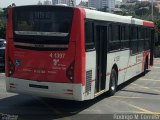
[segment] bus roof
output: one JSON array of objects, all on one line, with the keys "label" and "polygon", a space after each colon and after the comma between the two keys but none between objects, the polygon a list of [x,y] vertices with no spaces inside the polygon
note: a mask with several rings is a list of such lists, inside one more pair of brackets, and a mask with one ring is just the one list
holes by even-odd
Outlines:
[{"label": "bus roof", "polygon": [[135,18],[132,18],[131,20],[132,24],[141,25],[143,25],[143,20]]},{"label": "bus roof", "polygon": [[[154,27],[154,23],[150,21],[143,20],[135,18],[132,18],[132,16],[126,16],[118,15],[110,13],[98,11],[97,10],[89,9],[81,7],[75,7],[77,8],[81,8],[85,10],[86,18],[91,19],[98,20],[109,21],[123,23],[131,24],[140,25],[151,27]],[[13,8],[17,8],[21,7],[21,8],[29,6],[32,7],[41,7],[43,6],[42,5],[27,5],[25,6],[16,6]],[[44,6],[51,7],[59,7],[64,8],[62,7],[75,8],[73,7],[66,6],[52,5],[43,5]]]},{"label": "bus roof", "polygon": [[110,13],[98,11],[97,10],[85,9],[84,9],[86,13],[86,18],[97,20],[109,21],[123,23],[132,24],[146,26],[150,27],[154,27],[154,23],[150,21],[143,20],[135,18],[132,18],[132,16],[123,16]]},{"label": "bus roof", "polygon": [[110,21],[117,22],[126,23],[131,24],[131,18],[130,17],[118,15],[104,12],[102,12],[95,10],[85,9],[86,14],[86,18],[98,20]]},{"label": "bus roof", "polygon": [[153,27],[155,26],[154,22],[144,20],[143,23],[144,26]]}]

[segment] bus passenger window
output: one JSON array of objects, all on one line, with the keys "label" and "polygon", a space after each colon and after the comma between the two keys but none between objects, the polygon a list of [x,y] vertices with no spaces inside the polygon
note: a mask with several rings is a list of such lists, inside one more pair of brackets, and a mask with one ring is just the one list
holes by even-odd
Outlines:
[{"label": "bus passenger window", "polygon": [[120,37],[120,26],[116,24],[111,24],[113,25],[109,25],[111,26],[109,27],[111,31],[108,32],[112,35],[111,36],[109,39],[109,51],[113,51],[117,50],[115,51],[120,50],[121,46]]},{"label": "bus passenger window", "polygon": [[85,42],[86,50],[89,50],[95,48],[94,41],[94,29],[93,22],[87,21],[85,24]]}]

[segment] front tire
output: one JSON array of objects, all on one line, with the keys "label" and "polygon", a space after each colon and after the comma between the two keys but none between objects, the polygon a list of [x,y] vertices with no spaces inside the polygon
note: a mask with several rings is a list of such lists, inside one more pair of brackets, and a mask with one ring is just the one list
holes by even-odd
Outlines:
[{"label": "front tire", "polygon": [[118,77],[116,70],[114,69],[112,69],[110,77],[109,91],[109,95],[112,96],[116,93],[117,87],[117,79],[118,81],[117,75]]}]

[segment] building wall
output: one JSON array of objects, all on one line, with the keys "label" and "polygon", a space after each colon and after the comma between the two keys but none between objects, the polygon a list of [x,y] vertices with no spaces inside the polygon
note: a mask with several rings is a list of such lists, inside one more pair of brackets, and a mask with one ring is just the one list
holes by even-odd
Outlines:
[{"label": "building wall", "polygon": [[115,7],[115,0],[108,0],[108,8],[114,9]]},{"label": "building wall", "polygon": [[155,4],[156,6],[154,7],[158,8],[160,14],[160,0],[155,0]]},{"label": "building wall", "polygon": [[[75,6],[76,4],[76,0],[56,0],[52,0],[52,4],[54,5],[59,4],[67,4],[69,6],[73,6],[74,5]],[[73,1],[73,3],[71,2]]]},{"label": "building wall", "polygon": [[[131,2],[137,2],[138,0],[126,0],[122,0],[123,5],[124,4],[128,2],[130,3]],[[138,1],[149,1],[147,0],[140,0]]]},{"label": "building wall", "polygon": [[51,5],[51,1],[47,0],[45,2],[44,0],[44,5]]},{"label": "building wall", "polygon": [[88,0],[89,4],[88,2],[89,7],[93,7],[99,9],[106,8],[104,7],[109,8],[110,8],[114,9],[115,7],[115,0]]}]

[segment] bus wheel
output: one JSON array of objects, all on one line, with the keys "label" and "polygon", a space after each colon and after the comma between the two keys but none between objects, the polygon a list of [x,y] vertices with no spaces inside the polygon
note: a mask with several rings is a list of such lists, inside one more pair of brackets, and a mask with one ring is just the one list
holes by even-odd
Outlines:
[{"label": "bus wheel", "polygon": [[109,91],[110,96],[112,96],[116,93],[117,85],[117,73],[115,69],[112,69],[110,77]]}]

